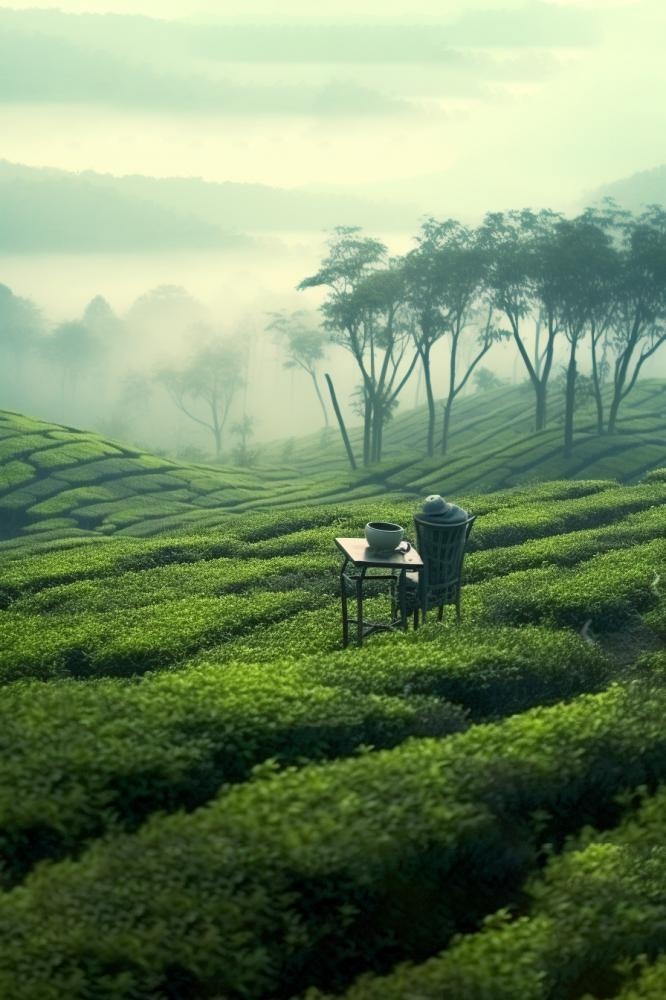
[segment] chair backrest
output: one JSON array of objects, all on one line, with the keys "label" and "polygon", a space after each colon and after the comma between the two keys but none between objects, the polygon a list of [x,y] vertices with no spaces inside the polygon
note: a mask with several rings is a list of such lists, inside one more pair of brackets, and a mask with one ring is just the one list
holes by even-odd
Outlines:
[{"label": "chair backrest", "polygon": [[429,519],[416,515],[414,519],[417,539],[417,549],[424,563],[424,569],[421,574],[422,599],[432,605],[438,603],[453,603],[459,594],[466,543],[476,518],[472,516],[460,522],[438,524]]}]

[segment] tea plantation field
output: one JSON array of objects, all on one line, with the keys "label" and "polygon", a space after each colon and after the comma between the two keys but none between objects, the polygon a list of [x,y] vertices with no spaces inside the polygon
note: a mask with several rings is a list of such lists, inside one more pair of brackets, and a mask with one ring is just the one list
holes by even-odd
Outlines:
[{"label": "tea plantation field", "polygon": [[[567,460],[563,456],[556,398],[553,402],[553,424],[538,437],[530,432],[533,404],[530,387],[505,387],[461,400],[454,414],[451,454],[423,459],[425,415],[421,407],[388,423],[386,457],[381,466],[350,472],[338,435],[332,431],[264,448],[256,468],[189,465],[157,457],[94,434],[0,411],[0,552],[15,544],[14,539],[34,540],[116,534],[147,537],[187,525],[197,529],[212,526],[249,511],[285,509],[305,504],[327,504],[388,494],[416,499],[434,489],[451,494],[474,493],[553,479],[590,478],[635,481],[652,468],[666,465],[666,381],[644,380],[627,399],[617,435],[597,437],[589,410],[580,412],[574,454]],[[351,434],[358,451],[359,429]]]},{"label": "tea plantation field", "polygon": [[[418,495],[450,488],[438,474],[395,480],[395,490],[359,475],[352,490],[329,494],[335,477],[312,470],[309,479],[267,464],[254,471],[192,467],[155,459],[99,438],[5,414],[2,423],[5,538],[0,557],[0,997],[14,1000],[334,1000],[547,1000],[663,997],[666,981],[666,673],[666,461],[645,472],[659,430],[635,429],[626,484],[608,478],[581,452],[580,478],[455,492],[477,519],[467,559],[462,623],[429,621],[419,632],[371,638],[362,649],[341,650],[336,535],[359,535],[369,517],[410,524]],[[369,616],[387,611],[385,594],[370,599]],[[651,420],[649,385],[638,422]]]}]

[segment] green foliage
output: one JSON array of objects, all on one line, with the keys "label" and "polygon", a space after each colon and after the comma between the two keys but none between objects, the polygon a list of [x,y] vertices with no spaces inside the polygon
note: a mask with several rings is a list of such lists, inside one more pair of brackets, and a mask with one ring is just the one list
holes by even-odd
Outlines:
[{"label": "green foliage", "polygon": [[0,930],[5,944],[0,961],[0,990],[11,997],[84,997],[103,982],[130,995],[159,995],[176,974],[192,995],[287,996],[310,984],[337,989],[369,965],[422,957],[445,945],[456,928],[501,905],[506,894],[532,863],[539,845],[586,823],[608,819],[611,798],[623,789],[666,778],[666,747],[663,734],[666,693],[662,687],[633,684],[550,709],[536,709],[497,725],[478,726],[444,741],[422,740],[355,760],[291,770],[273,778],[263,777],[227,792],[211,805],[192,814],[152,818],[136,833],[97,843],[79,860],[37,870],[20,890],[0,898]]},{"label": "green foliage", "polygon": [[42,679],[71,676],[82,677],[141,674],[152,667],[164,666],[184,657],[192,651],[224,641],[236,634],[318,603],[317,596],[305,591],[293,590],[286,593],[257,593],[246,596],[228,595],[223,598],[193,598],[167,601],[161,604],[113,613],[84,613],[74,617],[47,617],[23,614],[6,615],[0,645],[0,683],[31,677]]},{"label": "green foliage", "polygon": [[[615,832],[595,836],[589,831],[582,846],[550,861],[544,877],[532,880],[527,890],[531,901],[529,914],[511,922],[508,913],[502,911],[488,919],[482,933],[459,938],[448,951],[419,966],[403,966],[387,977],[366,977],[345,993],[346,1000],[397,1000],[416,995],[422,1000],[438,1000],[442,997],[464,997],[468,1000],[544,1000],[549,997],[584,997],[661,998],[664,994],[654,990],[665,982],[663,962],[642,972],[637,986],[615,994],[627,970],[645,968],[645,961],[662,951],[664,944],[666,853],[662,842],[666,819],[666,796],[663,792],[645,802],[637,815],[629,817]],[[306,993],[307,1000],[322,996],[315,990]]]},{"label": "green foliage", "polygon": [[13,880],[39,858],[59,856],[112,826],[134,828],[153,810],[200,806],[225,783],[245,780],[253,766],[269,758],[281,764],[352,753],[361,743],[389,748],[411,735],[441,735],[466,728],[464,712],[442,701],[418,697],[395,698],[303,684],[300,674],[286,666],[269,672],[262,666],[216,664],[209,667],[150,675],[139,685],[109,681],[89,683],[14,684],[0,703],[0,852],[6,880]]}]

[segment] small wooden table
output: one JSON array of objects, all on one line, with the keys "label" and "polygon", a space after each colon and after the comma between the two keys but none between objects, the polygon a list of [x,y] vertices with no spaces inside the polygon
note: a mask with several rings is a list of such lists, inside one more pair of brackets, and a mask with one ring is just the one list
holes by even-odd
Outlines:
[{"label": "small wooden table", "polygon": [[[376,553],[368,547],[365,538],[335,538],[335,544],[345,557],[340,573],[342,609],[343,647],[349,646],[349,625],[356,625],[356,645],[361,646],[365,637],[379,631],[393,631],[407,628],[406,595],[406,580],[408,572],[420,572],[424,565],[417,551],[412,546],[407,552],[396,550],[385,556]],[[365,621],[363,617],[363,585],[367,580],[374,581],[383,579],[392,581],[392,597],[397,583],[397,609],[400,615],[382,623]],[[357,618],[350,620],[348,614],[347,585],[356,592]],[[367,573],[374,569],[381,569],[384,573]]]}]

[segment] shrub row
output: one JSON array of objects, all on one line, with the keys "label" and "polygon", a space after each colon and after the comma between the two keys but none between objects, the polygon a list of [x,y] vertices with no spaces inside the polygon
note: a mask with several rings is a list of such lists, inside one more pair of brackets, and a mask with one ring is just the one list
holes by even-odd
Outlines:
[{"label": "shrub row", "polygon": [[5,944],[0,959],[0,994],[21,1000],[108,996],[287,997],[309,985],[338,990],[364,969],[381,971],[406,958],[420,960],[445,946],[454,929],[470,930],[475,919],[505,903],[517,889],[541,844],[588,822],[607,822],[618,813],[612,799],[622,790],[666,778],[666,689],[633,684],[550,709],[538,709],[495,725],[481,725],[443,741],[422,740],[358,759],[290,770],[234,787],[212,805],[190,814],[151,818],[138,832],[95,843],[79,861],[38,868],[20,888],[0,898],[0,933]]},{"label": "shrub row", "polygon": [[305,686],[297,673],[244,665],[223,669],[212,667],[147,676],[141,684],[115,680],[79,684],[72,682],[14,684],[0,702],[0,865],[6,882],[14,881],[41,857],[57,857],[79,847],[84,839],[101,834],[114,826],[134,828],[157,809],[193,808],[206,802],[223,783],[244,781],[253,766],[271,757],[279,764],[351,754],[360,744],[390,748],[410,736],[439,736],[467,728],[463,710],[434,699],[361,695],[340,688]]},{"label": "shrub row", "polygon": [[526,503],[517,508],[501,509],[484,516],[481,522],[476,525],[470,540],[473,549],[519,544],[527,539],[543,537],[612,523],[629,514],[666,502],[666,484],[653,483],[634,486],[619,487],[576,499]]},{"label": "shrub row", "polygon": [[[487,920],[484,932],[458,939],[449,950],[419,966],[402,966],[386,977],[365,977],[345,993],[346,1000],[402,1000],[406,997],[417,997],[421,1000],[516,1000],[571,1000],[584,994],[587,998],[615,996],[622,979],[622,971],[633,961],[655,956],[666,947],[666,849],[663,842],[666,823],[666,792],[661,792],[612,833],[587,837],[587,845],[552,859],[543,877],[533,880],[528,889],[531,904],[529,914],[512,922],[504,911]],[[664,973],[653,969],[644,977],[648,985],[666,984]],[[620,995],[662,997],[664,993],[629,992]],[[306,994],[307,1000],[323,997],[314,989]]]},{"label": "shrub row", "polygon": [[632,614],[649,610],[660,600],[655,582],[666,573],[666,539],[660,538],[643,544],[599,555],[573,569],[550,568],[517,572],[496,580],[465,588],[463,604],[474,615],[491,621],[509,623],[540,622],[555,626],[572,626],[580,628],[588,621],[597,629],[614,630],[623,624]]},{"label": "shrub row", "polygon": [[306,580],[311,582],[325,581],[329,592],[339,587],[335,564],[330,558],[306,555],[262,560],[254,558],[242,561],[224,558],[205,560],[192,564],[172,564],[147,570],[127,572],[114,577],[57,585],[16,600],[11,607],[11,613],[33,614],[105,612],[160,603],[180,598],[213,596],[245,590],[260,585],[266,590],[266,585],[284,575],[290,574],[301,581],[300,586],[304,586]]},{"label": "shrub row", "polygon": [[82,677],[139,674],[153,667],[169,664],[203,647],[224,641],[231,636],[316,605],[322,599],[301,589],[284,593],[256,593],[246,596],[228,595],[223,598],[192,598],[108,614],[83,614],[74,618],[3,614],[0,650],[0,682],[5,683],[23,678],[47,679],[66,676]]},{"label": "shrub row", "polygon": [[[112,549],[33,556],[4,574],[0,586],[0,607],[21,593],[35,591],[47,586],[179,562],[190,563],[203,559],[250,554],[259,557],[300,553],[312,547],[317,551],[333,552],[331,539],[336,535],[361,533],[367,514],[367,507],[333,506],[321,505],[262,514],[246,515],[221,529],[216,526],[207,531],[193,531],[141,542],[129,538],[117,539]],[[590,502],[618,490],[602,483],[583,484],[549,484],[533,491],[534,503],[552,496],[558,497],[568,490],[584,489],[582,499],[589,495]],[[524,493],[498,494],[496,503],[491,496],[469,500],[470,509],[494,509],[492,503],[501,508],[502,523],[510,526],[516,508],[524,505]],[[409,526],[415,505],[411,501],[398,504],[374,500],[372,510],[373,516],[397,519]],[[548,521],[533,510],[529,513],[534,530],[548,534]],[[496,524],[493,530],[497,533],[502,528]]]},{"label": "shrub row", "polygon": [[666,533],[666,505],[660,505],[629,516],[625,519],[604,527],[577,531],[534,540],[519,544],[471,553],[465,562],[465,578],[467,582],[475,582],[521,570],[541,567],[546,565],[573,566],[605,551],[632,546],[638,543],[661,537]]},{"label": "shrub row", "polygon": [[597,646],[586,642],[573,633],[552,631],[542,627],[502,628],[465,627],[445,630],[440,626],[427,626],[416,633],[377,640],[363,649],[329,654],[301,661],[299,668],[306,683],[332,684],[363,694],[369,693],[391,695],[417,694],[440,697],[464,706],[474,720],[517,713],[536,705],[549,704],[601,689],[610,681],[613,668]]},{"label": "shrub row", "polygon": [[272,755],[283,761],[341,755],[360,743],[390,747],[408,735],[442,734],[462,728],[467,708],[474,719],[504,715],[599,689],[610,680],[611,668],[597,650],[576,637],[535,628],[479,630],[443,635],[441,629],[422,630],[419,641],[386,642],[361,650],[298,662],[273,660],[269,665],[210,664],[146,677],[140,685],[105,680],[92,683],[13,684],[0,705],[0,823],[2,850],[11,877],[41,856],[56,856],[117,821],[133,826],[153,809],[202,804],[222,782],[243,780],[252,765]]}]

